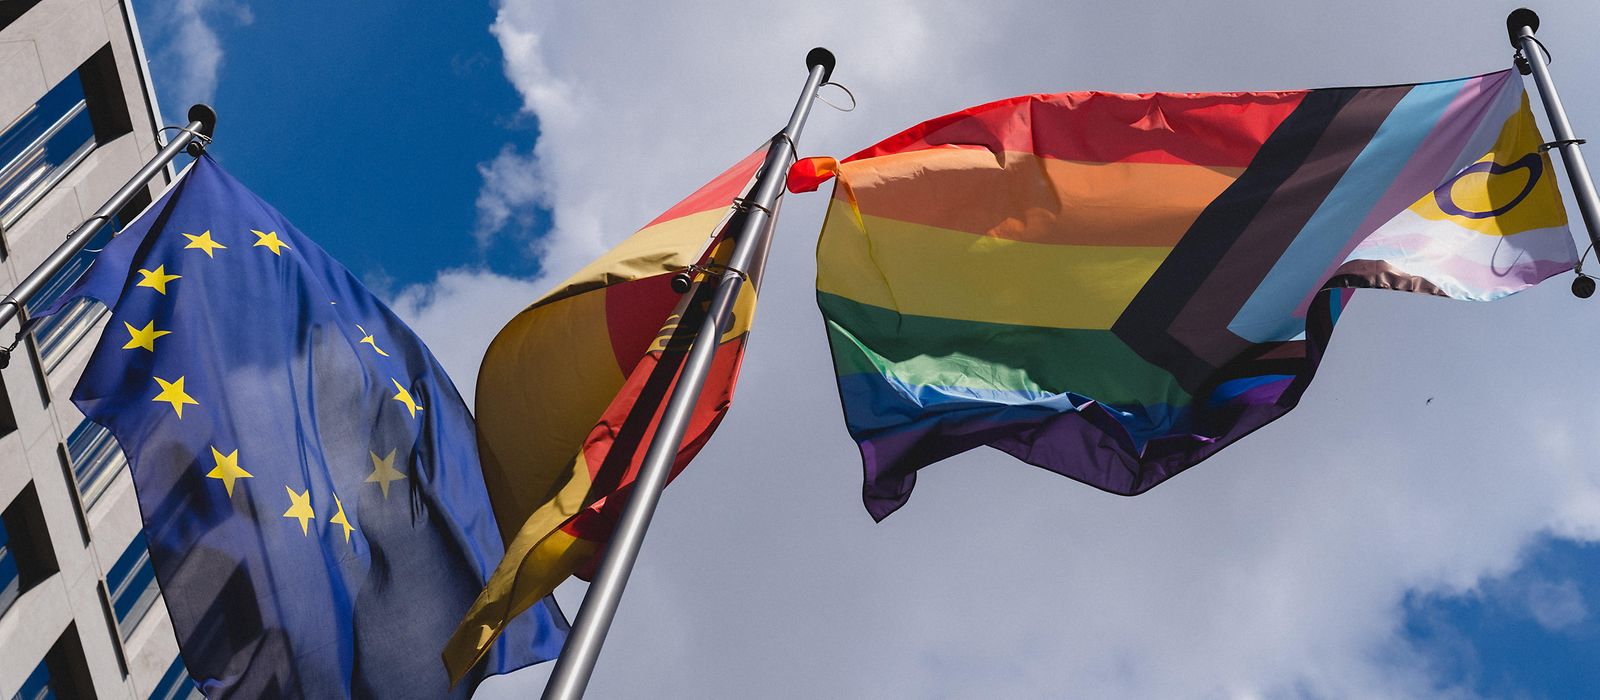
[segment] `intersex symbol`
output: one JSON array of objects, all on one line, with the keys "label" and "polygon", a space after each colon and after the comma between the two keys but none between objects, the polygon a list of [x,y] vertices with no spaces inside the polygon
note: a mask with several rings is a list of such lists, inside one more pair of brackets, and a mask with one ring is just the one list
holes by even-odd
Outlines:
[{"label": "intersex symbol", "polygon": [[[1472,219],[1485,219],[1502,215],[1509,211],[1522,202],[1532,191],[1542,174],[1545,165],[1542,158],[1538,153],[1530,153],[1510,165],[1504,165],[1491,161],[1484,161],[1472,164],[1434,191],[1434,199],[1440,210],[1449,215],[1466,217]],[[1478,212],[1465,210],[1456,204],[1452,198],[1452,190],[1457,181],[1468,175],[1476,173],[1486,173],[1491,176],[1500,176],[1519,169],[1528,169],[1528,178],[1522,189],[1510,202],[1489,211]]]}]

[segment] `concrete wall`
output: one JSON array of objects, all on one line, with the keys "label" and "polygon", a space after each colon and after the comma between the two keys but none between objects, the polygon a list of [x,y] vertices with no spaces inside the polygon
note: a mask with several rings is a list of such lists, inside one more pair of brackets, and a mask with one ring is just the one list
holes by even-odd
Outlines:
[{"label": "concrete wall", "polygon": [[[24,594],[0,619],[0,698],[11,697],[70,623],[76,624],[96,694],[102,698],[146,698],[178,653],[164,605],[159,600],[123,643],[102,601],[100,582],[139,530],[138,510],[126,470],[87,514],[78,509],[74,483],[62,462],[63,440],[83,419],[67,398],[99,333],[95,331],[86,337],[47,378],[34,363],[34,355],[20,348],[0,377],[17,419],[17,430],[0,438],[0,507],[9,503],[30,481],[36,488],[60,571]],[[10,290],[157,150],[157,119],[130,10],[122,0],[43,0],[0,32],[0,128],[9,123],[98,51],[110,46],[133,131],[99,147],[12,228],[3,233],[8,254],[0,263],[0,288]],[[0,343],[10,343],[15,324],[0,329]],[[118,661],[118,645],[122,647],[128,673]],[[153,197],[165,181],[152,185]]]}]

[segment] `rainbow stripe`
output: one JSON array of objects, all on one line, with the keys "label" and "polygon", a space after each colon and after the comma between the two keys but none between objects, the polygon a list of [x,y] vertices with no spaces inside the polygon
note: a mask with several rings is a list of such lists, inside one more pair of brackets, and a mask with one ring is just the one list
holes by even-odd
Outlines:
[{"label": "rainbow stripe", "polygon": [[975,107],[916,126],[838,163],[811,164],[792,173],[791,188],[802,189],[835,172],[839,178],[818,248],[818,299],[828,331],[847,425],[864,456],[866,506],[880,520],[906,502],[920,467],[984,444],[1110,492],[1132,495],[1145,491],[1293,408],[1311,378],[1352,287],[1389,288],[1483,301],[1507,295],[1572,267],[1576,255],[1548,160],[1518,79],[1506,71],[1464,79],[1414,85],[1279,92],[1139,95],[1084,93],[1026,96]]},{"label": "rainbow stripe", "polygon": [[[766,155],[765,148],[751,154],[514,317],[492,341],[480,369],[476,398],[479,450],[496,520],[507,543],[506,553],[443,652],[452,679],[462,677],[486,652],[509,620],[531,607],[572,574],[587,575],[617,521],[686,355],[688,338],[708,306],[714,285],[696,284],[692,293],[672,292],[670,277],[694,265],[725,262],[733,248],[725,237],[733,201],[747,192]],[[732,396],[756,300],[757,279],[752,279],[735,300],[733,325],[722,337],[671,474],[674,478],[706,443],[725,413]]]}]

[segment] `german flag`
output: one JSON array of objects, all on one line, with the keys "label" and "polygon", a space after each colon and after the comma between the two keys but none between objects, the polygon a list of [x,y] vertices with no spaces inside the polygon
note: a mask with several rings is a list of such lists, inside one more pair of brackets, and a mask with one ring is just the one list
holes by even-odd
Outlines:
[{"label": "german flag", "polygon": [[[490,344],[479,373],[476,400],[478,439],[485,479],[507,552],[443,652],[452,679],[462,677],[486,652],[509,620],[532,606],[570,575],[588,576],[620,515],[669,395],[676,384],[693,334],[708,306],[715,284],[697,284],[731,256],[733,243],[728,237],[736,200],[747,193],[767,153],[764,147],[739,162],[515,316]],[[710,438],[730,403],[756,299],[757,278],[740,289],[729,330],[724,332],[671,473],[674,478]],[[687,272],[697,282],[688,294],[672,290],[672,277]]]}]

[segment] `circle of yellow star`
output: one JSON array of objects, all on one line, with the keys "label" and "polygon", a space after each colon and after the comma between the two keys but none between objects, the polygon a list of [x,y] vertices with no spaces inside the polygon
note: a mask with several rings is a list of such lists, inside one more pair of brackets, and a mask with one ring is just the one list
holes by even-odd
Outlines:
[{"label": "circle of yellow star", "polygon": [[330,523],[342,526],[345,541],[349,543],[350,534],[355,528],[350,524],[342,506],[342,502],[335,493],[334,495],[337,510],[334,516],[329,519]]},{"label": "circle of yellow star", "polygon": [[174,381],[170,382],[159,377],[153,377],[161,387],[161,392],[151,400],[155,402],[167,402],[172,405],[179,419],[182,419],[183,406],[186,404],[199,405],[198,401],[186,393],[184,387],[185,377],[181,376]]},{"label": "circle of yellow star", "polygon": [[203,251],[210,258],[214,258],[214,250],[219,249],[226,249],[226,246],[215,241],[211,238],[210,230],[206,230],[202,234],[196,235],[184,233],[182,235],[189,239],[190,243],[183,248],[188,249],[198,249]]},{"label": "circle of yellow star", "polygon": [[356,326],[363,336],[358,342],[364,344],[369,344],[380,356],[388,357],[389,354],[377,346],[375,339],[373,334],[369,333],[361,326],[358,323]]},{"label": "circle of yellow star", "polygon": [[276,232],[264,232],[256,230],[251,230],[252,233],[256,235],[258,239],[253,245],[257,247],[263,246],[268,248],[276,255],[281,256],[281,249],[291,248],[287,244],[278,238]]},{"label": "circle of yellow star", "polygon": [[158,338],[171,333],[170,331],[154,329],[154,321],[149,322],[142,328],[136,328],[125,321],[124,324],[130,335],[130,339],[121,349],[129,349],[142,348],[154,352],[154,341]]},{"label": "circle of yellow star", "polygon": [[304,493],[298,493],[286,485],[285,487],[291,500],[291,506],[281,517],[297,519],[302,529],[303,536],[308,535],[308,522],[315,518],[315,513],[310,504],[309,487]]},{"label": "circle of yellow star", "polygon": [[365,483],[379,483],[384,498],[387,499],[391,482],[407,478],[406,474],[393,467],[397,450],[391,449],[387,456],[381,458],[374,452],[369,452],[373,467],[373,472],[366,478]]},{"label": "circle of yellow star", "polygon": [[227,455],[223,455],[214,445],[211,450],[215,465],[213,469],[206,474],[207,478],[221,479],[225,487],[227,494],[231,497],[235,481],[241,478],[254,478],[251,474],[237,464],[238,449]]},{"label": "circle of yellow star", "polygon": [[166,284],[174,280],[181,279],[180,275],[170,275],[164,272],[164,265],[160,265],[153,271],[142,269],[136,271],[144,277],[135,286],[151,288],[164,295],[166,294]]},{"label": "circle of yellow star", "polygon": [[407,407],[411,417],[415,418],[416,412],[423,410],[423,407],[417,404],[406,388],[399,383],[397,379],[390,378],[399,392],[392,399],[399,401]]}]

